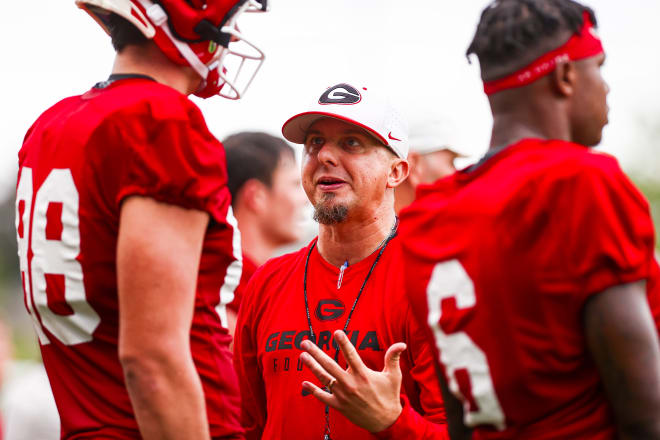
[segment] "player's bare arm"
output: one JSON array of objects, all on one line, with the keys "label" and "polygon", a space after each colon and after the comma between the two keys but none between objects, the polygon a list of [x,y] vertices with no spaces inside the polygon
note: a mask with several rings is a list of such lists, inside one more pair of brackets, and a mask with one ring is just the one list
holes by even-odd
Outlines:
[{"label": "player's bare arm", "polygon": [[593,297],[586,305],[584,311],[584,323],[588,346],[601,374],[616,420],[620,439],[660,439],[660,347],[657,331],[648,304],[644,282],[638,282],[612,287]]},{"label": "player's bare arm", "polygon": [[117,265],[120,315],[119,342],[119,354],[127,387],[142,436],[146,439],[166,439],[175,438],[206,439],[210,438],[202,386],[191,356],[189,333],[193,314],[198,269],[203,239],[209,217],[206,213],[161,203],[152,199],[134,196],[124,200],[121,212],[117,256]]},{"label": "player's bare arm", "polygon": [[323,403],[338,410],[355,424],[371,432],[378,432],[386,429],[394,423],[402,412],[400,393],[402,376],[399,364],[400,355],[407,348],[404,343],[395,343],[386,351],[383,371],[379,372],[369,369],[362,361],[357,351],[343,331],[336,330],[334,336],[349,367],[345,370],[313,343],[307,340],[300,345],[306,351],[300,355],[302,360],[331,393],[325,391],[307,381],[303,382],[303,388],[309,391]]}]

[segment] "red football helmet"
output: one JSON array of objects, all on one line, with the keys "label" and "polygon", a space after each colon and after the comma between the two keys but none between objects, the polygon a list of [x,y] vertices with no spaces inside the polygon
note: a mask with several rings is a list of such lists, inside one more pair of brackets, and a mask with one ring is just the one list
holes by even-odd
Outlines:
[{"label": "red football helmet", "polygon": [[[263,52],[244,37],[237,27],[237,19],[244,12],[267,11],[267,0],[76,0],[76,4],[87,12],[108,32],[108,17],[112,13],[122,16],[138,28],[147,38],[152,39],[168,58],[178,64],[190,66],[199,74],[202,79],[199,89],[193,94],[205,98],[217,95],[230,99],[241,99],[260,67],[265,57]],[[231,79],[227,75],[233,68],[224,66],[232,57],[235,63],[234,70]],[[247,61],[251,66],[251,73],[244,74]],[[237,52],[229,48],[239,45],[244,49]],[[239,77],[243,80],[240,84]]]}]

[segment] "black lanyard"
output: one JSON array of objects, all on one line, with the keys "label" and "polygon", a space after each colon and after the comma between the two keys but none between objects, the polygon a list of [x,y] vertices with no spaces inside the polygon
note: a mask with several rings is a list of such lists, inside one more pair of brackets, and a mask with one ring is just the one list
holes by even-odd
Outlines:
[{"label": "black lanyard", "polygon": [[[380,250],[367,274],[355,299],[343,329],[344,333],[346,333],[353,313],[356,308],[358,302],[369,279],[384,251],[391,239],[395,237],[399,221],[397,216],[395,222],[388,236],[380,246]],[[307,277],[309,260],[312,252],[318,242],[314,242],[311,246],[306,258],[304,272],[303,289],[306,314],[309,328],[312,341],[316,343],[316,339],[312,325],[308,303],[307,286]],[[326,404],[325,409],[325,417],[326,423],[323,440],[331,440],[330,433],[329,408]],[[334,358],[335,362],[338,362],[339,348],[338,342],[336,344]],[[326,391],[330,392],[327,388]]]}]

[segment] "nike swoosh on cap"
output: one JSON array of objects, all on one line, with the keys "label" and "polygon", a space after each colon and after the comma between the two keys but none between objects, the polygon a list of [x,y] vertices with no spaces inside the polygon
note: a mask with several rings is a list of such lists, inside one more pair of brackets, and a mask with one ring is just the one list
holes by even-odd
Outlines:
[{"label": "nike swoosh on cap", "polygon": [[389,132],[388,134],[388,138],[392,140],[401,141],[401,139],[397,138],[392,136],[392,132]]}]

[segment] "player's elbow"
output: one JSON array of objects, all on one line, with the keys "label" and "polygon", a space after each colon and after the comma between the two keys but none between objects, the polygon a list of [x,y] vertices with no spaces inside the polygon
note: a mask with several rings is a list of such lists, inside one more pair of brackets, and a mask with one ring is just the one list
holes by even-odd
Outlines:
[{"label": "player's elbow", "polygon": [[124,344],[120,344],[119,357],[127,387],[149,392],[157,389],[160,382],[186,369],[190,356],[190,350],[180,349],[166,345],[160,345],[143,347]]},{"label": "player's elbow", "polygon": [[158,370],[154,364],[150,364],[146,359],[130,354],[125,354],[120,357],[120,361],[124,375],[124,379],[128,392],[134,397],[140,396],[143,397],[147,395],[152,391],[158,388]]},{"label": "player's elbow", "polygon": [[157,386],[158,377],[162,374],[161,372],[165,365],[160,362],[157,356],[150,355],[147,353],[141,353],[131,350],[120,351],[119,358],[123,371],[126,384],[129,389],[136,389],[153,388]]}]

